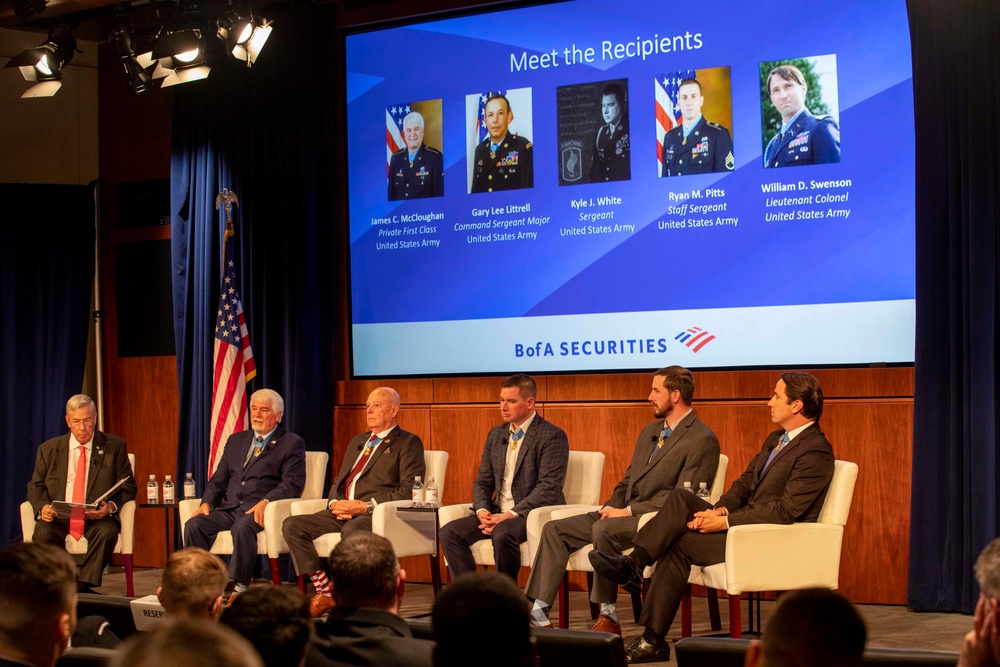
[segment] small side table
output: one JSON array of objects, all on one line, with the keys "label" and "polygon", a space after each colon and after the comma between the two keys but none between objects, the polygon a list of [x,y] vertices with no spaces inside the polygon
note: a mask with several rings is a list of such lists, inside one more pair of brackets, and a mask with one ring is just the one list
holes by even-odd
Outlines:
[{"label": "small side table", "polygon": [[405,507],[397,507],[397,517],[410,527],[427,537],[432,545],[432,551],[429,555],[431,567],[432,583],[435,599],[440,592],[442,586],[439,562],[439,550],[438,531],[439,527],[438,508],[427,508]]},{"label": "small side table", "polygon": [[[165,524],[166,559],[168,559],[173,550],[171,546],[173,532],[172,528],[176,520],[177,503],[140,503],[139,508],[147,508],[160,509],[164,510]],[[172,522],[171,510],[174,510],[174,519]]]}]

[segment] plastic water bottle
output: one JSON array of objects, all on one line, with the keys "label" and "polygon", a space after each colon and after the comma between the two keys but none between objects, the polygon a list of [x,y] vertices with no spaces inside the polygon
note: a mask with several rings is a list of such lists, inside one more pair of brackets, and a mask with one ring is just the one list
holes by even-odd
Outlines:
[{"label": "plastic water bottle", "polygon": [[438,486],[436,485],[434,477],[431,477],[428,482],[426,489],[426,496],[424,506],[428,508],[435,508],[439,507],[439,493]]},{"label": "plastic water bottle", "polygon": [[697,497],[709,502],[710,494],[709,490],[706,482],[700,482],[699,488],[696,494]]},{"label": "plastic water bottle", "polygon": [[415,508],[420,508],[424,507],[425,501],[425,490],[423,485],[421,476],[416,476],[412,489],[412,506]]},{"label": "plastic water bottle", "polygon": [[171,475],[166,475],[163,487],[163,504],[174,504],[175,500],[174,487],[174,483]]},{"label": "plastic water bottle", "polygon": [[195,484],[192,472],[188,472],[183,484],[183,489],[184,499],[196,499],[196,494]]},{"label": "plastic water bottle", "polygon": [[147,485],[147,504],[159,504],[159,487],[154,474],[149,475],[149,481]]},{"label": "plastic water bottle", "polygon": [[691,482],[688,481],[683,483],[683,489],[688,492],[694,493]]}]

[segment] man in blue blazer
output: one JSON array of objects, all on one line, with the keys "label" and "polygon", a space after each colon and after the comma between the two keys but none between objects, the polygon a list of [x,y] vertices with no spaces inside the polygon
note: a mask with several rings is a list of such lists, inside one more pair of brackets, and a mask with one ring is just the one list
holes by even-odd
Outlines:
[{"label": "man in blue blazer", "polygon": [[568,461],[568,441],[564,431],[541,417],[534,409],[537,390],[535,381],[529,375],[517,374],[506,379],[501,385],[500,406],[504,423],[491,429],[487,437],[481,462],[473,490],[475,514],[448,523],[440,529],[439,540],[453,579],[466,572],[476,570],[470,547],[474,542],[486,539],[492,540],[497,571],[507,574],[516,580],[520,567],[520,544],[527,539],[526,517],[536,507],[564,503],[563,484]]},{"label": "man in blue blazer", "polygon": [[305,442],[299,435],[286,432],[279,426],[284,406],[282,397],[271,389],[260,389],[251,396],[250,407],[251,430],[235,433],[228,439],[221,461],[206,486],[201,505],[185,526],[185,544],[210,550],[218,532],[230,530],[233,538],[233,551],[229,566],[230,585],[234,585],[234,594],[245,592],[251,580],[257,556],[257,534],[263,530],[264,510],[269,501],[299,497],[305,484]]}]

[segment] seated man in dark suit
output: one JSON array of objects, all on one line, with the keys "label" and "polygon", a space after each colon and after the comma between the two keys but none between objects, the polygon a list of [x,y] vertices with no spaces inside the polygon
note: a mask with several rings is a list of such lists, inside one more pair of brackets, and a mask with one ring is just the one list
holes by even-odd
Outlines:
[{"label": "seated man in dark suit", "polygon": [[382,387],[371,391],[366,403],[366,420],[370,430],[355,436],[348,443],[340,471],[331,486],[328,508],[313,514],[288,517],[282,524],[282,533],[288,545],[296,573],[309,576],[317,592],[310,603],[313,616],[320,616],[334,605],[329,580],[323,570],[313,540],[327,533],[341,532],[344,538],[356,531],[372,531],[372,512],[378,503],[411,499],[414,477],[424,475],[425,467],[422,441],[414,434],[400,429],[397,422],[400,408],[400,395],[392,388]]},{"label": "seated man in dark suit", "polygon": [[0,552],[0,667],[31,665],[35,667],[52,667],[67,648],[76,626],[76,565],[64,548],[38,543],[16,543]]},{"label": "seated man in dark suit", "polygon": [[336,606],[330,609],[328,617],[315,625],[315,636],[308,650],[305,665],[309,667],[330,667],[336,665],[359,665],[409,667],[430,667],[434,642],[413,638],[406,622],[398,616],[399,606],[405,590],[405,571],[400,568],[391,544],[387,539],[369,532],[356,531],[342,539],[329,555],[328,564]]},{"label": "seated man in dark suit", "polygon": [[564,503],[563,484],[569,456],[568,442],[565,432],[536,413],[534,408],[537,389],[535,381],[529,375],[519,374],[508,378],[501,384],[500,405],[503,422],[488,433],[477,477],[473,487],[473,508],[476,514],[449,522],[441,528],[439,538],[452,578],[475,570],[475,562],[469,546],[480,540],[491,539],[497,570],[516,580],[521,565],[519,545],[527,539],[527,514],[536,507]]},{"label": "seated man in dark suit", "polygon": [[217,469],[207,483],[201,505],[185,526],[185,545],[210,550],[219,532],[228,530],[232,533],[233,551],[229,566],[230,587],[236,595],[246,590],[252,578],[257,560],[257,534],[263,530],[264,510],[271,500],[299,497],[305,484],[305,443],[301,437],[280,427],[284,404],[280,394],[268,388],[253,392],[250,403],[251,430],[234,433],[229,438]]},{"label": "seated man in dark suit", "polygon": [[[38,447],[34,472],[27,489],[27,498],[38,518],[32,540],[64,547],[67,534],[87,538],[88,550],[79,572],[79,591],[91,593],[91,587],[100,587],[104,569],[110,561],[118,539],[120,523],[117,513],[121,506],[135,498],[137,488],[128,458],[125,440],[96,430],[97,411],[93,399],[80,393],[70,398],[66,405],[66,422],[71,432],[43,443]],[[81,518],[58,519],[52,501],[93,502],[124,478],[127,482],[95,509],[86,511]]]},{"label": "seated man in dark suit", "polygon": [[818,426],[823,407],[823,395],[818,379],[806,373],[787,372],[782,374],[768,403],[772,422],[781,427],[768,436],[763,447],[741,476],[714,506],[688,492],[677,489],[668,495],[659,513],[637,533],[633,541],[636,547],[628,557],[592,551],[588,556],[597,573],[621,584],[630,592],[640,590],[643,568],[655,562],[657,566],[639,621],[645,628],[644,634],[626,646],[626,654],[632,663],[669,660],[670,650],[664,638],[672,623],[689,577],[691,565],[711,565],[725,561],[726,532],[730,526],[765,523],[816,522],[834,472],[834,457],[831,446]]},{"label": "seated man in dark suit", "polygon": [[[719,461],[719,442],[713,431],[699,419],[691,407],[695,386],[692,372],[680,366],[669,366],[654,373],[649,399],[656,420],[645,427],[639,435],[629,468],[601,510],[549,522],[545,525],[525,591],[526,596],[534,601],[532,623],[539,626],[549,626],[548,613],[557,593],[570,553],[592,542],[595,548],[606,553],[619,553],[630,548],[642,514],[659,510],[668,492],[690,481],[696,488],[701,481],[711,487]],[[596,576],[591,594],[591,601],[602,606],[600,616],[594,630],[622,634],[616,611],[617,584]]]},{"label": "seated man in dark suit", "polygon": [[863,656],[867,633],[864,622],[851,602],[841,594],[827,589],[806,589],[792,592],[781,596],[760,641],[754,640],[748,649],[745,661],[745,667],[860,667],[863,663]]}]

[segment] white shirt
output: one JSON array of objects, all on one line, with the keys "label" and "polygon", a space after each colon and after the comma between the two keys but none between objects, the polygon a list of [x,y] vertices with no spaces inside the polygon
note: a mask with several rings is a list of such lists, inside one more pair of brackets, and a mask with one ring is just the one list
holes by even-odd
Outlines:
[{"label": "white shirt", "polygon": [[[65,500],[69,502],[73,502],[73,493],[75,485],[77,468],[80,455],[80,442],[70,433],[69,444],[67,478],[65,493]],[[87,465],[85,471],[84,488],[86,493],[89,471],[93,460],[92,456],[93,452],[93,437],[90,442],[82,446],[85,448],[87,457]]]},{"label": "white shirt", "polygon": [[[377,443],[371,448],[371,455],[373,458],[375,452],[384,441],[385,437],[396,427],[392,424],[389,428],[374,434],[378,439]],[[345,490],[346,499],[351,500],[355,500],[355,487],[361,475],[360,473],[354,477],[349,488]],[[365,451],[363,446],[361,451],[359,451],[351,467],[352,470]],[[335,501],[331,501],[328,505],[332,505]],[[371,440],[371,435],[368,439]],[[370,463],[371,458],[368,459]]]}]

